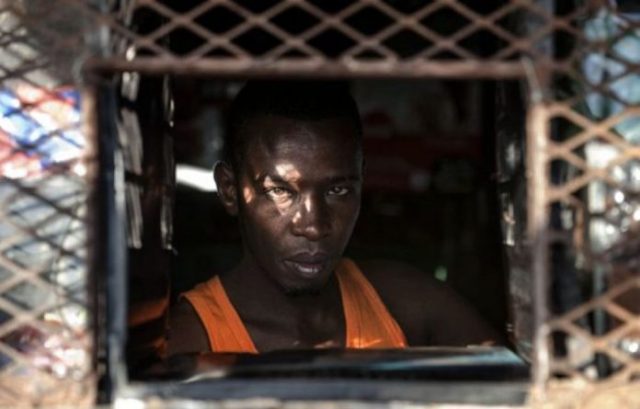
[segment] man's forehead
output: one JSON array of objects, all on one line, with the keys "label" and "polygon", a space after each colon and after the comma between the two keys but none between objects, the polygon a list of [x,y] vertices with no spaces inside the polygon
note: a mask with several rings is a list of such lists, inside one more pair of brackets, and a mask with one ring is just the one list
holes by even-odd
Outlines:
[{"label": "man's forehead", "polygon": [[[243,168],[251,179],[258,180],[266,176],[277,177],[287,181],[306,180],[319,180],[360,177],[361,156],[353,138],[349,138],[334,134],[325,136],[318,135],[316,131],[305,130],[295,131],[290,129],[291,133],[285,132],[272,138],[258,137],[246,152]],[[345,143],[339,142],[341,139],[352,139]]]},{"label": "man's forehead", "polygon": [[318,152],[308,146],[289,149],[257,150],[248,154],[244,162],[244,169],[252,179],[258,179],[270,176],[292,181],[303,179],[312,179],[321,180],[360,177],[361,165],[360,155],[355,152],[351,154],[344,150],[338,150],[328,153],[326,148]]},{"label": "man's forehead", "polygon": [[346,118],[330,118],[314,120],[291,118],[279,116],[264,115],[255,118],[245,126],[245,149],[267,149],[272,150],[276,149],[291,150],[301,147],[306,147],[323,142],[336,145],[336,149],[352,147],[357,147],[358,137],[356,127]]}]

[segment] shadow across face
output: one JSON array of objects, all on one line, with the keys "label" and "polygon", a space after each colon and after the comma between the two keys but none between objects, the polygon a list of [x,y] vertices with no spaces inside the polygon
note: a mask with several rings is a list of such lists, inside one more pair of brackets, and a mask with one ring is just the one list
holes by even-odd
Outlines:
[{"label": "shadow across face", "polygon": [[221,198],[228,212],[238,215],[243,242],[243,267],[262,270],[287,293],[318,291],[326,283],[347,245],[359,213],[362,179],[362,163],[361,148],[353,125],[345,119],[329,119],[306,121],[276,116],[259,116],[245,130],[245,144],[242,161],[233,169],[227,165],[219,165],[215,172]]}]

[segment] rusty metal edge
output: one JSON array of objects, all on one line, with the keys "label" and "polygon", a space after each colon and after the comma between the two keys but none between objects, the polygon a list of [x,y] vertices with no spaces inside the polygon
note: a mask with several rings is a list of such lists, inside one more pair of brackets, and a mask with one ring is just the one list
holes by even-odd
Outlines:
[{"label": "rusty metal edge", "polygon": [[346,78],[404,78],[408,79],[425,78],[460,78],[468,79],[491,78],[524,78],[525,71],[520,61],[513,62],[481,61],[428,62],[423,60],[367,62],[344,60],[329,61],[321,59],[289,59],[281,60],[237,59],[182,59],[171,57],[137,57],[132,60],[121,58],[92,58],[85,61],[84,71],[96,73],[112,73],[135,71],[143,74],[162,75],[184,75],[230,77],[269,77],[286,76],[292,78],[317,77]]}]

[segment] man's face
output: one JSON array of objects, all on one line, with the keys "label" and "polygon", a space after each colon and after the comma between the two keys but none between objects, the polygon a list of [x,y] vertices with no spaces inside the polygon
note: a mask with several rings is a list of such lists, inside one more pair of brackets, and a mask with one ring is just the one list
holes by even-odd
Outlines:
[{"label": "man's face", "polygon": [[254,120],[245,132],[250,132],[244,158],[236,174],[238,211],[244,246],[244,261],[266,273],[288,293],[319,291],[331,275],[349,240],[359,213],[362,177],[362,157],[354,134],[355,130],[350,121],[335,119],[307,122],[280,117],[265,117]]}]

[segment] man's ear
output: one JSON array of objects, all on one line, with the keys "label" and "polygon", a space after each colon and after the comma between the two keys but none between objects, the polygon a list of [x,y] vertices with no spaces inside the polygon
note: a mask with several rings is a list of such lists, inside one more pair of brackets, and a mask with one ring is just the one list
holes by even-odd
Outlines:
[{"label": "man's ear", "polygon": [[216,184],[219,197],[224,207],[229,214],[234,216],[238,214],[238,199],[236,177],[230,165],[221,161],[214,166],[214,177]]}]

